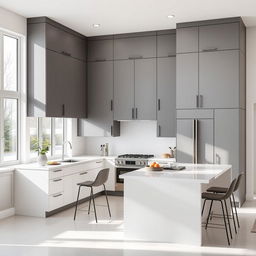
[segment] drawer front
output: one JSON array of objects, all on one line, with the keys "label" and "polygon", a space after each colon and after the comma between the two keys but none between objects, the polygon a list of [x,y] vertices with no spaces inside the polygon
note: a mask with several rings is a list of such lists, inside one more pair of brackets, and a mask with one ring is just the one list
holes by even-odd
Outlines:
[{"label": "drawer front", "polygon": [[49,173],[49,179],[53,179],[61,177],[63,177],[63,169],[58,169],[54,170],[51,170]]},{"label": "drawer front", "polygon": [[[73,176],[73,200],[76,201],[77,199],[78,190],[79,186],[77,184],[82,182],[89,181],[93,181],[92,177],[89,174],[89,172],[85,171],[78,173],[74,175]],[[79,199],[82,199],[89,196],[90,194],[90,188],[86,187],[81,187]]]},{"label": "drawer front", "polygon": [[55,178],[57,179],[50,180],[49,183],[49,193],[50,195],[64,191],[63,190],[63,178]]},{"label": "drawer front", "polygon": [[61,192],[62,193],[57,193],[53,195],[49,196],[48,201],[48,211],[51,211],[58,208],[62,207],[64,203],[63,199],[64,199],[63,193]]},{"label": "drawer front", "polygon": [[98,168],[103,168],[103,161],[105,160],[99,160],[95,161],[87,163],[87,170]]}]

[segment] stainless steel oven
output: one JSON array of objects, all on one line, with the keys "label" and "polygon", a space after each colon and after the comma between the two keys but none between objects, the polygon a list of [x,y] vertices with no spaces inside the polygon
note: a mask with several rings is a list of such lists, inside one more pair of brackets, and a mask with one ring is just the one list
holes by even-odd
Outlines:
[{"label": "stainless steel oven", "polygon": [[124,183],[123,179],[119,178],[119,176],[128,172],[129,172],[139,169],[137,168],[131,168],[120,167],[116,168],[116,183]]}]

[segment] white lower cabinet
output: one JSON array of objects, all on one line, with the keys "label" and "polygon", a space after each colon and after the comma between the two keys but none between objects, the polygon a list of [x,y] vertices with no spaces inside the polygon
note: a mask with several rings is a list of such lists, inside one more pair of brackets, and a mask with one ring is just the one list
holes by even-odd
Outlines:
[{"label": "white lower cabinet", "polygon": [[0,176],[0,211],[3,211],[8,209],[13,208],[13,172],[8,172],[4,173],[1,173]]},{"label": "white lower cabinet", "polygon": [[64,198],[63,196],[64,205],[67,205],[73,202],[74,201],[73,190],[73,184],[74,176],[77,174],[72,174],[74,175],[65,176],[63,179],[63,188]]},{"label": "white lower cabinet", "polygon": [[51,211],[58,208],[62,207],[64,204],[64,196],[63,192],[60,192],[49,196],[49,202],[48,211]]}]

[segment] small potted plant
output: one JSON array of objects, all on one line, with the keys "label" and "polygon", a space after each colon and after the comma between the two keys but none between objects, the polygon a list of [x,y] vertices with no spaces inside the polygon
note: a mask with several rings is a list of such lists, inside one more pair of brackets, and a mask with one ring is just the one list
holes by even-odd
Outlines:
[{"label": "small potted plant", "polygon": [[35,139],[32,143],[32,147],[34,151],[38,152],[38,162],[41,166],[45,166],[48,160],[47,157],[46,153],[49,151],[50,144],[48,140],[44,140],[40,146],[40,144],[38,140],[39,139]]}]

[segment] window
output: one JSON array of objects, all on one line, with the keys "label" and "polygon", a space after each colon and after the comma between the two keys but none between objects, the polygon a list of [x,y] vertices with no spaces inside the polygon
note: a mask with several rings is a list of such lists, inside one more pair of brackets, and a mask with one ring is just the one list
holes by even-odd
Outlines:
[{"label": "window", "polygon": [[0,74],[2,74],[0,81],[0,164],[6,163],[16,163],[19,159],[19,142],[20,102],[20,38],[14,35],[1,31],[0,32]]},{"label": "window", "polygon": [[[51,146],[49,151],[47,155],[50,157],[60,157],[62,154],[62,147],[63,143],[66,139],[66,135],[67,125],[68,120],[67,119],[59,118],[37,118],[29,117],[29,121],[30,143],[30,158],[34,158],[38,155],[36,154],[38,153],[33,150],[34,141],[39,140],[40,144],[46,141],[50,142]],[[64,148],[65,151],[66,146],[66,144]]]}]

